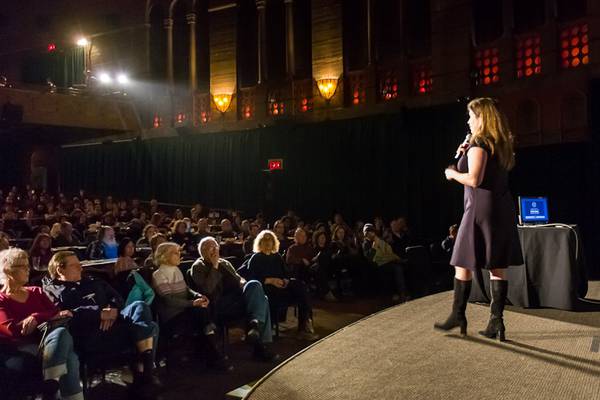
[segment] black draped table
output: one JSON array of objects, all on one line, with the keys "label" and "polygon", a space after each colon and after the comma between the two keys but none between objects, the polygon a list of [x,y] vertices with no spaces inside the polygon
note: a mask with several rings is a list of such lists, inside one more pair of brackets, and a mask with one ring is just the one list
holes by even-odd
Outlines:
[{"label": "black draped table", "polygon": [[[551,226],[519,226],[518,231],[523,252],[524,265],[511,266],[507,269],[508,291],[508,299],[512,305],[523,307],[545,307],[566,310],[580,310],[589,309],[592,304],[582,301],[587,292],[588,288],[582,245],[578,230],[575,225],[555,225]],[[472,290],[469,300],[473,302],[489,302],[491,298],[489,287],[489,272],[484,270],[474,274]]]}]

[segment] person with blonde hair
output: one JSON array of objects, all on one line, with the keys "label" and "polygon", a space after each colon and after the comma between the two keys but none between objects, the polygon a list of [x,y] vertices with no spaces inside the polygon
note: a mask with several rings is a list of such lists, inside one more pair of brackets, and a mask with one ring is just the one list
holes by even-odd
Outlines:
[{"label": "person with blonde hair", "polygon": [[254,253],[248,263],[249,278],[260,282],[263,286],[265,292],[273,309],[278,310],[283,306],[287,309],[288,304],[298,304],[298,332],[301,337],[308,340],[314,340],[319,337],[314,332],[312,308],[310,304],[306,284],[300,280],[290,279],[283,259],[279,252],[279,241],[275,233],[269,230],[264,230],[259,233],[254,242]]},{"label": "person with blonde hair", "polygon": [[510,265],[521,265],[523,260],[517,229],[517,218],[513,199],[508,186],[508,173],[515,164],[512,136],[506,118],[498,108],[496,102],[489,98],[476,98],[468,104],[470,139],[459,146],[458,151],[461,155],[457,165],[448,167],[445,171],[446,179],[456,181],[464,186],[464,212],[456,237],[450,264],[455,266],[454,297],[452,312],[445,322],[435,324],[434,328],[446,331],[460,326],[460,333],[466,335],[467,323],[465,314],[466,306],[469,297],[473,272],[482,269],[489,271],[492,299],[490,307],[491,315],[487,328],[479,333],[484,336],[505,341],[505,328],[503,318],[503,312],[507,295],[508,283],[505,279],[505,269]]},{"label": "person with blonde hair", "polygon": [[165,242],[158,246],[154,255],[154,264],[159,267],[152,275],[152,285],[155,291],[157,310],[161,323],[161,329],[167,336],[179,329],[192,330],[199,334],[207,356],[207,366],[216,370],[229,371],[233,369],[219,352],[216,343],[215,325],[211,320],[208,308],[210,301],[208,297],[189,288],[179,267],[181,260],[181,249],[177,243]]},{"label": "person with blonde hair", "polygon": [[[83,399],[83,393],[79,377],[79,361],[73,345],[73,340],[68,330],[63,326],[50,327],[53,323],[73,317],[69,310],[62,311],[51,302],[39,287],[27,286],[29,278],[29,262],[27,253],[23,250],[16,248],[0,251],[0,334],[0,344],[6,349],[0,357],[0,365],[15,374],[19,379],[12,383],[10,388],[3,388],[2,392],[10,396],[11,391],[17,392],[21,386],[26,386],[39,370],[38,345],[42,350],[41,366],[44,381],[58,381],[58,385],[46,385],[50,396],[55,395],[55,388],[60,390],[61,398],[70,400]],[[43,324],[47,325],[46,335],[42,336],[37,328]]]}]

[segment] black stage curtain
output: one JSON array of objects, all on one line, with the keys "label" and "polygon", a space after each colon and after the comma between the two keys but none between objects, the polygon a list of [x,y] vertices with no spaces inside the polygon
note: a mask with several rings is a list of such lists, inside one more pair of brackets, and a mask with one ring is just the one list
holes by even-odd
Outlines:
[{"label": "black stage curtain", "polygon": [[[462,213],[462,189],[445,181],[443,171],[466,132],[464,106],[454,104],[421,110],[410,110],[398,114],[312,124],[291,124],[240,132],[203,134],[110,144],[62,149],[61,166],[62,190],[74,192],[82,188],[94,193],[146,199],[155,198],[165,202],[192,204],[198,201],[212,207],[236,208],[251,213],[261,209],[273,217],[290,207],[306,218],[327,217],[334,211],[340,211],[350,220],[376,216],[409,215],[414,228],[427,227],[427,231],[445,233],[448,222],[456,222]],[[285,170],[270,173],[265,171],[268,158],[283,158]]]},{"label": "black stage curtain", "polygon": [[[445,235],[450,224],[459,222],[462,211],[462,187],[444,180],[443,170],[452,159],[456,147],[464,138],[466,127],[465,106],[459,103],[386,115],[314,124],[291,124],[240,132],[204,134],[63,149],[60,159],[63,190],[72,193],[83,187],[89,192],[120,197],[156,198],[161,201],[188,204],[199,202],[212,207],[243,209],[248,216],[261,209],[274,218],[289,207],[305,218],[329,218],[335,210],[342,212],[348,220],[369,219],[378,215],[388,218],[398,215],[408,215],[415,235],[437,240]],[[600,237],[595,227],[600,221],[600,211],[597,206],[599,170],[594,144],[581,143],[537,147],[517,150],[517,165],[511,173],[512,195],[532,195],[549,196],[551,221],[580,225],[587,257],[588,271],[593,272],[600,257]],[[270,173],[265,172],[268,158],[284,158],[284,171]]]}]

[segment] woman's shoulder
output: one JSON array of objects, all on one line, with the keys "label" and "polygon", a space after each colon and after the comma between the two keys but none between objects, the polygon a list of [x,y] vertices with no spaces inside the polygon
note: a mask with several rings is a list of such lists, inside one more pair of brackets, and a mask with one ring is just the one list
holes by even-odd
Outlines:
[{"label": "woman's shoulder", "polygon": [[482,139],[478,137],[475,137],[471,142],[469,148],[473,148],[476,147],[481,148],[487,152],[491,151],[490,150],[490,148],[488,144]]}]

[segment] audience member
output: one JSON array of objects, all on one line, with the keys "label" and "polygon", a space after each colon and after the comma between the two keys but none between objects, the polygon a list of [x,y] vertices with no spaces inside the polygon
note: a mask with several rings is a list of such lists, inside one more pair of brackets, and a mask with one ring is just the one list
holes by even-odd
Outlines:
[{"label": "audience member", "polygon": [[73,226],[69,221],[65,221],[60,223],[60,232],[57,237],[53,239],[52,244],[53,247],[62,247],[79,246],[80,244],[79,240],[73,235]]},{"label": "audience member", "polygon": [[297,228],[294,233],[294,244],[289,247],[286,253],[286,263],[292,275],[308,284],[311,280],[312,272],[310,268],[316,255],[314,250],[311,245],[307,242],[307,234],[305,230],[301,228]]},{"label": "audience member", "polygon": [[301,336],[312,341],[317,338],[313,327],[312,310],[306,285],[301,280],[290,279],[285,267],[285,263],[279,253],[279,241],[274,233],[269,230],[262,230],[254,241],[254,253],[248,262],[248,272],[251,279],[257,280],[262,284],[271,304],[277,309],[283,306],[287,309],[288,304],[298,304],[298,331]]},{"label": "audience member", "polygon": [[[9,371],[14,378],[7,382],[2,382],[1,388],[4,396],[12,397],[11,392],[16,394],[36,380],[41,368],[43,380],[58,383],[45,385],[44,398],[55,397],[55,391],[59,388],[61,399],[78,400],[84,398],[79,376],[79,361],[73,346],[73,340],[68,330],[58,323],[73,316],[69,310],[60,311],[46,296],[41,288],[25,286],[29,279],[29,261],[26,251],[14,248],[0,252],[0,343],[3,349],[0,359],[0,365]],[[40,344],[39,328],[46,323],[45,333]],[[41,358],[37,356],[40,349],[42,354]]]},{"label": "audience member", "polygon": [[446,254],[451,254],[453,250],[456,237],[456,236],[458,232],[458,226],[457,224],[453,224],[453,225],[449,227],[449,233],[447,237],[442,241],[441,246],[443,250]]},{"label": "audience member", "polygon": [[139,238],[136,244],[136,247],[149,247],[150,245],[150,240],[158,231],[156,226],[152,224],[148,224],[144,227],[142,237]]},{"label": "audience member", "polygon": [[198,251],[200,255],[188,272],[195,287],[210,298],[211,306],[210,308],[217,320],[224,321],[243,317],[248,319],[247,341],[254,344],[254,356],[262,360],[269,361],[276,356],[267,349],[266,344],[272,342],[271,321],[269,303],[260,282],[253,280],[247,281],[238,274],[230,262],[219,257],[219,245],[214,238],[206,237],[199,242]]},{"label": "audience member", "polygon": [[86,357],[98,354],[115,352],[133,346],[137,351],[137,359],[132,362],[132,372],[134,376],[133,392],[144,397],[156,392],[160,385],[153,375],[155,348],[158,340],[158,326],[152,319],[152,313],[148,305],[142,301],[135,301],[127,307],[117,291],[104,281],[83,277],[81,264],[75,253],[68,251],[60,251],[53,256],[48,269],[51,280],[44,283],[44,290],[48,296],[60,309],[70,311],[73,315],[69,327],[78,353]]},{"label": "audience member", "polygon": [[378,278],[381,285],[392,290],[393,294],[393,300],[402,302],[406,300],[407,296],[405,280],[403,267],[400,263],[401,259],[393,251],[390,245],[377,236],[375,228],[372,224],[365,224],[363,230],[364,234],[363,251],[364,256],[376,266]]},{"label": "audience member", "polygon": [[113,228],[109,226],[104,225],[99,228],[97,235],[97,239],[90,244],[86,250],[87,258],[92,260],[103,259],[115,259],[118,255],[118,245],[115,238],[115,233]]},{"label": "audience member", "polygon": [[210,303],[209,298],[189,288],[186,283],[182,272],[179,268],[181,252],[178,244],[171,242],[166,242],[159,245],[154,256],[154,263],[159,266],[152,276],[152,285],[157,295],[156,301],[158,315],[165,330],[169,333],[181,328],[188,330],[190,326],[202,338],[207,357],[207,365],[218,370],[231,371],[232,367],[226,364],[224,357],[217,351],[215,325],[211,320],[208,308]]},{"label": "audience member", "polygon": [[29,255],[31,258],[31,265],[34,270],[38,271],[42,270],[46,270],[52,257],[52,252],[51,248],[52,240],[49,234],[39,233],[35,238],[29,251]]}]

